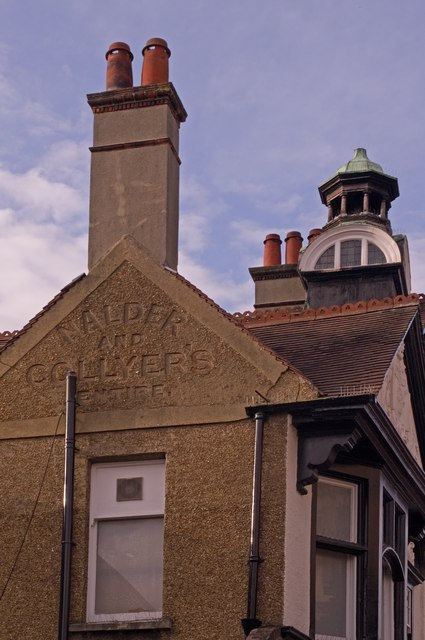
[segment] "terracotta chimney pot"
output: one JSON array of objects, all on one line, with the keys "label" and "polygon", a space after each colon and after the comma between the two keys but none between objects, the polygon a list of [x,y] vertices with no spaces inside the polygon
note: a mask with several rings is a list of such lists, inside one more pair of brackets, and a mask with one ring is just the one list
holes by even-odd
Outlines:
[{"label": "terracotta chimney pot", "polygon": [[133,86],[132,66],[133,55],[131,52],[129,45],[123,42],[114,42],[109,47],[105,57],[107,61],[106,82],[106,90],[112,90],[124,88],[128,88]]},{"label": "terracotta chimney pot", "polygon": [[282,241],[279,234],[268,234],[264,241],[264,255],[263,266],[273,266],[282,264],[281,251],[281,247]]},{"label": "terracotta chimney pot", "polygon": [[159,38],[153,38],[148,40],[142,51],[143,61],[141,83],[142,87],[145,85],[167,83],[169,80],[169,58],[171,53],[166,40]]},{"label": "terracotta chimney pot", "polygon": [[302,245],[303,239],[300,232],[296,231],[289,231],[285,239],[286,246],[285,253],[285,264],[298,264],[299,255]]},{"label": "terracotta chimney pot", "polygon": [[315,229],[311,229],[309,232],[308,239],[308,243],[310,244],[322,233],[322,229],[316,228]]}]

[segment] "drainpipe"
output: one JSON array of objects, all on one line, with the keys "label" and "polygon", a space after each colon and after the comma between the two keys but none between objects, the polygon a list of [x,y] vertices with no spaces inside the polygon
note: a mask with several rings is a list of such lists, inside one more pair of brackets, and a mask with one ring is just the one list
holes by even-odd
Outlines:
[{"label": "drainpipe", "polygon": [[68,640],[70,597],[71,560],[72,550],[72,528],[73,506],[74,464],[75,440],[76,374],[73,372],[68,372],[66,380],[66,414],[64,491],[63,523],[62,538],[61,578],[60,599],[59,620],[59,627],[58,640]]},{"label": "drainpipe", "polygon": [[261,626],[261,621],[256,617],[257,601],[258,567],[261,560],[259,553],[260,523],[261,491],[262,455],[263,447],[263,436],[264,414],[258,411],[255,415],[255,433],[254,456],[253,475],[252,498],[251,529],[250,551],[249,562],[249,578],[248,593],[247,618],[242,619],[241,623],[246,636],[254,629]]}]

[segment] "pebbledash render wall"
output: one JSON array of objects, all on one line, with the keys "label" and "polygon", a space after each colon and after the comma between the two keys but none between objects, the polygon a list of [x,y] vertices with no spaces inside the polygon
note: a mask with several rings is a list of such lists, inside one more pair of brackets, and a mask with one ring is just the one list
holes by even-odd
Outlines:
[{"label": "pebbledash render wall", "polygon": [[[29,637],[33,640],[52,640],[57,637],[63,487],[65,374],[72,367],[78,374],[77,446],[75,469],[74,547],[72,577],[71,638],[120,638],[120,631],[93,633],[79,630],[86,620],[86,595],[89,517],[90,462],[166,457],[166,490],[164,558],[164,618],[171,619],[171,630],[125,631],[125,637],[193,639],[243,638],[240,621],[246,614],[254,433],[253,420],[246,418],[245,405],[262,401],[257,391],[277,403],[315,398],[318,392],[304,377],[258,343],[202,295],[177,276],[156,264],[133,239],[123,238],[108,255],[0,355],[0,510],[1,586],[15,565],[0,607],[0,637],[5,640]],[[285,511],[299,499],[309,510],[309,498],[296,495],[294,481],[288,490],[287,469],[294,469],[294,435],[284,416],[267,419],[264,436],[262,521],[258,616],[274,624],[284,624],[285,572],[292,579],[287,535],[285,544]],[[293,613],[302,629],[302,619],[308,620],[308,609]],[[31,523],[20,554],[19,550],[30,519]]]}]

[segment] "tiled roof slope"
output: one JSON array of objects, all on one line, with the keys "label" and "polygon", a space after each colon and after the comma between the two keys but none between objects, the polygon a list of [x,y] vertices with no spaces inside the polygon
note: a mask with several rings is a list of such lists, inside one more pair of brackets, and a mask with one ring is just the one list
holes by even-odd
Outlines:
[{"label": "tiled roof slope", "polygon": [[290,322],[275,323],[249,327],[250,332],[258,339],[296,367],[316,385],[322,393],[330,396],[353,395],[364,393],[377,393],[381,386],[386,372],[398,347],[418,310],[418,305],[410,305],[366,311],[362,313],[341,314],[310,319],[301,318],[297,321],[294,316]]},{"label": "tiled roof slope", "polygon": [[14,331],[8,331],[0,332],[0,350],[13,338],[20,332],[16,330]]}]

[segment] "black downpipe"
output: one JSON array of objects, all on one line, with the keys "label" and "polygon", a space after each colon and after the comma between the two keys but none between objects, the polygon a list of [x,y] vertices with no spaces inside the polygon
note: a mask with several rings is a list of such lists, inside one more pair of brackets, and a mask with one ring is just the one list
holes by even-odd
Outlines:
[{"label": "black downpipe", "polygon": [[76,393],[76,374],[73,372],[68,372],[66,380],[66,414],[64,491],[63,521],[62,540],[61,575],[60,598],[59,621],[59,627],[58,640],[68,640],[70,597],[71,562],[72,550],[73,489],[74,485],[74,472]]},{"label": "black downpipe", "polygon": [[263,436],[264,414],[258,411],[255,415],[255,436],[254,455],[253,476],[252,499],[251,528],[249,567],[248,601],[247,610],[247,618],[242,619],[241,623],[246,636],[254,629],[260,627],[262,622],[256,617],[257,601],[258,570],[261,559],[259,555],[260,521],[261,495],[262,451],[263,453]]}]

